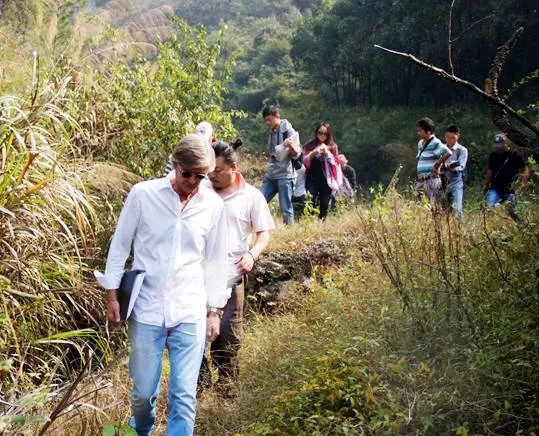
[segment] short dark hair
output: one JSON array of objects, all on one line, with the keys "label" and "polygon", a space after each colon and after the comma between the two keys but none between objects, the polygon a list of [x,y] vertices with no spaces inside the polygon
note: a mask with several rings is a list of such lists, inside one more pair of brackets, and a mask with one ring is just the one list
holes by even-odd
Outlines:
[{"label": "short dark hair", "polygon": [[416,122],[416,127],[418,127],[424,130],[424,131],[434,133],[435,131],[435,124],[433,120],[429,118],[426,117],[421,119]]},{"label": "short dark hair", "polygon": [[457,134],[460,134],[460,129],[456,124],[452,124],[448,126],[447,127],[445,131],[445,132]]},{"label": "short dark hair", "polygon": [[216,158],[222,157],[227,164],[232,165],[238,162],[237,155],[235,150],[243,144],[242,140],[239,138],[229,144],[224,141],[220,141],[212,143],[212,146],[215,153]]},{"label": "short dark hair", "polygon": [[262,116],[263,114],[263,118],[267,117],[268,116],[280,116],[279,110],[278,106],[274,105],[266,105],[263,109]]}]

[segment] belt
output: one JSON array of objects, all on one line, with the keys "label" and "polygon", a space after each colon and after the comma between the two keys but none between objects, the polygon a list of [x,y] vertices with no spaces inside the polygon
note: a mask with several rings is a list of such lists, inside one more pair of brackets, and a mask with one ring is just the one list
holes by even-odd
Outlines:
[{"label": "belt", "polygon": [[232,287],[232,288],[238,285],[243,283],[243,275],[241,278],[237,279],[229,280],[227,283],[227,287]]},{"label": "belt", "polygon": [[424,181],[425,181],[438,178],[441,177],[437,174],[428,174],[423,176],[421,175],[419,176],[419,180]]}]

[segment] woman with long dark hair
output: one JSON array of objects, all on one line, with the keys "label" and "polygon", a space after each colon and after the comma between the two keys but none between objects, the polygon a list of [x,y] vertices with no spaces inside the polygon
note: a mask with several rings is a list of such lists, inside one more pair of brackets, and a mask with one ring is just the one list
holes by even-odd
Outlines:
[{"label": "woman with long dark hair", "polygon": [[341,171],[338,155],[338,147],[334,140],[330,124],[326,122],[320,122],[315,130],[315,137],[310,141],[303,145],[303,162],[306,168],[306,188],[311,194],[313,203],[320,208],[319,217],[323,219],[327,216],[328,211],[328,207],[332,193],[336,193],[339,187],[342,183],[342,169]]}]

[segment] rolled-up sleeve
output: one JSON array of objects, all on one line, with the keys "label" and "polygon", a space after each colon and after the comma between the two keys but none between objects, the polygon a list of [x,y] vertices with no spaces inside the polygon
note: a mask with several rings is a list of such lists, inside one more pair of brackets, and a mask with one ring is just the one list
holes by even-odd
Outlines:
[{"label": "rolled-up sleeve", "polygon": [[221,308],[225,306],[230,296],[230,289],[227,289],[227,273],[228,263],[227,259],[228,243],[228,235],[226,218],[224,206],[217,211],[214,224],[206,240],[204,266],[204,278],[208,301],[208,306]]},{"label": "rolled-up sleeve", "polygon": [[468,156],[468,150],[464,147],[460,149],[460,152],[458,158],[458,166],[453,170],[458,171],[464,171],[467,162]]},{"label": "rolled-up sleeve", "polygon": [[125,263],[130,253],[132,244],[135,237],[136,231],[140,218],[140,210],[137,185],[135,185],[130,192],[119,217],[115,232],[110,245],[105,272],[106,289],[118,289],[125,269]]}]

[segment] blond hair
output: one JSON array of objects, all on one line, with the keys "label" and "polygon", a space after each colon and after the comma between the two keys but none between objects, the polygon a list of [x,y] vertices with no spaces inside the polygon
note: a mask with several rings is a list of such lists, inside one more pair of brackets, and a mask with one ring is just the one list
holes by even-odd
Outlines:
[{"label": "blond hair", "polygon": [[172,163],[185,169],[196,168],[208,168],[208,171],[213,171],[215,164],[215,155],[212,147],[208,145],[208,144],[200,134],[189,134],[182,138],[172,154]]}]

